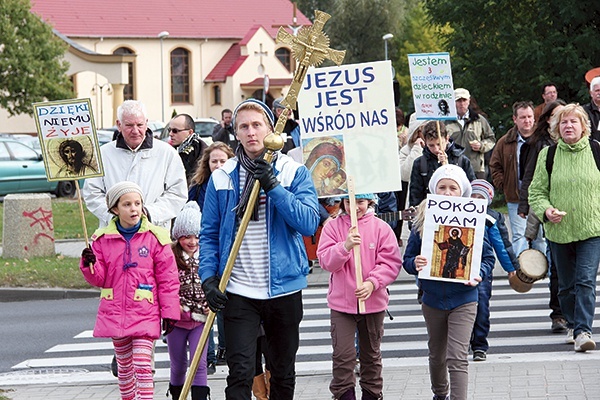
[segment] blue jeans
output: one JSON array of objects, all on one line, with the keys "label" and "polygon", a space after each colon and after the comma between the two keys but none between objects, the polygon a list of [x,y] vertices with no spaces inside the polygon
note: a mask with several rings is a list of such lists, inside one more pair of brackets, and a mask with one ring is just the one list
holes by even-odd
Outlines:
[{"label": "blue jeans", "polygon": [[558,296],[563,314],[568,323],[568,327],[573,327],[575,336],[582,332],[591,332],[595,309],[596,291],[596,277],[600,261],[600,237],[594,237],[582,241],[560,244],[549,241],[557,269],[559,286]]},{"label": "blue jeans", "polygon": [[549,282],[550,297],[549,306],[551,310],[550,317],[552,320],[560,318],[564,318],[562,311],[560,307],[560,302],[558,296],[558,276],[556,268],[556,262],[554,256],[551,251],[551,246],[549,245],[549,241],[547,241],[547,257],[549,264],[548,272]]},{"label": "blue jeans", "polygon": [[207,353],[207,364],[216,364],[217,360],[216,359],[215,347],[214,336],[214,329],[211,327],[208,338]]},{"label": "blue jeans", "polygon": [[492,293],[492,287],[493,275],[490,274],[486,279],[479,283],[477,287],[478,291],[478,297],[477,312],[470,343],[472,351],[479,350],[487,352],[489,348],[487,338],[489,334],[490,326],[490,310],[489,305]]},{"label": "blue jeans", "polygon": [[[507,203],[512,240],[511,238],[514,253],[518,257],[520,253],[528,248],[528,244],[524,235],[526,228],[526,218],[523,218],[518,215],[518,209],[519,203]],[[532,242],[532,247],[540,251],[544,254],[546,254],[546,243],[544,239],[541,224],[536,239]]]}]

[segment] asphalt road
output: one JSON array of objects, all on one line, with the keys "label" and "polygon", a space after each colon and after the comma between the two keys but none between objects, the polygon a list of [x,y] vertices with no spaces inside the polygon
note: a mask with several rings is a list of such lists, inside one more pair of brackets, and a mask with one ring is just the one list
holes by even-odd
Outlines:
[{"label": "asphalt road", "polygon": [[57,344],[72,342],[72,338],[84,330],[93,328],[97,310],[98,298],[78,299],[0,303],[0,372],[10,372],[11,367],[27,359],[38,357],[40,353]]}]

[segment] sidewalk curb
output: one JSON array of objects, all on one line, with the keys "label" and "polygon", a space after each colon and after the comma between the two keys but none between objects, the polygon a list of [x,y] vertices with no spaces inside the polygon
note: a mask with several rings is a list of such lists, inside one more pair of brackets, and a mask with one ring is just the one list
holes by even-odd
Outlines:
[{"label": "sidewalk curb", "polygon": [[78,299],[85,298],[95,298],[99,297],[99,290],[93,289],[75,289],[53,288],[5,288],[0,288],[0,303],[5,302],[37,301],[44,300]]}]

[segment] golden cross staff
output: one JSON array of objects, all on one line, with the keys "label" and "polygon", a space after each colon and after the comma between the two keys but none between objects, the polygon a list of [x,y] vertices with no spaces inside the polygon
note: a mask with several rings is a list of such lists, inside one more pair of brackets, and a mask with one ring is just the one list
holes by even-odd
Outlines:
[{"label": "golden cross staff", "polygon": [[[331,16],[327,13],[315,10],[315,23],[311,26],[305,26],[300,29],[297,37],[292,36],[281,27],[277,35],[277,42],[291,45],[292,54],[299,64],[299,68],[295,71],[292,84],[282,103],[286,107],[278,118],[274,131],[264,138],[264,144],[266,151],[263,158],[268,162],[272,163],[273,153],[283,148],[283,139],[281,135],[292,109],[296,109],[297,97],[309,67],[320,65],[327,57],[339,66],[345,55],[345,51],[333,50],[329,48],[329,38],[322,30],[323,26]],[[242,218],[219,285],[219,290],[224,293],[229,279],[256,202],[260,191],[260,183],[255,179],[245,212]],[[198,365],[216,315],[213,311],[209,311],[202,333],[188,372],[180,397],[182,399],[187,399]]]}]

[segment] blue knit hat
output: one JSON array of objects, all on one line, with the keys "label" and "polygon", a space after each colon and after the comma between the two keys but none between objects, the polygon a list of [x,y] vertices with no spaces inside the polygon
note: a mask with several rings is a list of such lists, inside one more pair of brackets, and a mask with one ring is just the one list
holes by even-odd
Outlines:
[{"label": "blue knit hat", "polygon": [[269,108],[265,103],[253,98],[245,100],[238,105],[235,109],[233,113],[232,121],[232,125],[236,130],[236,120],[237,114],[240,108],[245,108],[244,106],[250,103],[255,104],[262,107],[264,113],[269,121],[272,129],[274,127],[275,121],[273,112]]},{"label": "blue knit hat", "polygon": [[[377,201],[377,197],[375,194],[371,193],[365,193],[363,194],[357,194],[355,195],[355,199],[364,199]],[[349,196],[347,195],[341,197],[342,200],[347,199],[349,199]]]}]

